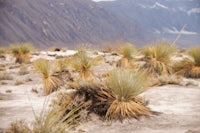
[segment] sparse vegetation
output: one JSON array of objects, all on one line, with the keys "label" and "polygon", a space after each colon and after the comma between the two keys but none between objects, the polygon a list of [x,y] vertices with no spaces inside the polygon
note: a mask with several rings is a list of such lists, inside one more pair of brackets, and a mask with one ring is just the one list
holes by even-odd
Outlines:
[{"label": "sparse vegetation", "polygon": [[21,66],[18,72],[19,75],[24,75],[29,74],[29,71],[27,67],[23,66]]},{"label": "sparse vegetation", "polygon": [[32,45],[28,43],[22,43],[20,44],[15,44],[10,46],[11,53],[12,53],[15,58],[16,56],[16,61],[14,62],[19,63],[21,64],[22,63],[28,63],[30,62],[30,58],[29,55],[31,51],[32,47]]},{"label": "sparse vegetation", "polygon": [[0,81],[3,80],[13,80],[13,76],[11,74],[4,72],[2,73],[0,73]]},{"label": "sparse vegetation", "polygon": [[173,84],[179,85],[180,83],[180,78],[179,78],[175,75],[162,75],[164,76],[160,76],[158,79],[158,83],[159,81],[158,85],[162,85]]},{"label": "sparse vegetation", "polygon": [[157,41],[155,45],[150,45],[143,48],[142,51],[141,51],[144,56],[144,61],[145,59],[146,63],[143,67],[143,69],[147,69],[149,73],[156,75],[168,74],[172,72],[172,70],[170,64],[170,59],[171,55],[175,52],[175,46],[173,45],[168,44],[166,41]]},{"label": "sparse vegetation", "polygon": [[[55,132],[62,133],[67,133],[74,127],[75,127],[74,123],[77,118],[81,114],[75,112],[80,109],[82,105],[80,105],[75,108],[73,108],[68,112],[67,113],[65,109],[60,110],[58,109],[54,109],[47,111],[49,112],[42,112],[39,117],[36,118],[36,123],[34,125],[33,129],[33,133],[57,133]],[[70,103],[65,107],[68,108],[71,106],[71,103]]]},{"label": "sparse vegetation", "polygon": [[[53,101],[51,105],[45,103],[47,109],[43,110],[39,116],[35,116],[35,123],[30,126],[22,121],[13,122],[6,133],[63,133],[68,132],[77,125],[80,121],[88,117],[89,113],[94,113],[98,115],[103,119],[110,120],[118,120],[122,121],[125,119],[133,118],[138,119],[142,116],[149,116],[157,113],[146,106],[148,103],[144,97],[140,95],[147,90],[149,86],[158,85],[175,84],[180,85],[181,79],[176,75],[180,73],[187,77],[191,77],[195,78],[200,77],[200,47],[189,50],[189,54],[192,58],[189,57],[184,59],[180,62],[176,62],[172,69],[176,72],[173,76],[172,73],[170,56],[175,52],[175,47],[164,41],[156,42],[156,45],[147,46],[140,51],[145,56],[136,57],[135,62],[139,64],[138,67],[142,66],[140,70],[134,68],[128,69],[125,65],[120,68],[115,68],[115,66],[110,66],[109,70],[113,68],[115,69],[109,72],[105,69],[100,70],[100,73],[97,69],[98,76],[96,78],[91,68],[96,65],[100,60],[104,63],[102,60],[107,58],[113,62],[116,63],[121,57],[117,55],[116,58],[110,58],[110,54],[104,54],[97,58],[91,58],[85,49],[80,49],[76,55],[64,58],[56,59],[56,62],[43,59],[36,60],[33,64],[36,70],[42,75],[43,81],[43,92],[47,95],[57,90],[62,86],[72,89],[74,89],[69,91],[62,88],[61,93],[54,93],[53,96],[58,96]],[[4,84],[4,80],[13,80],[13,73],[18,72],[16,76],[21,77],[29,72],[26,66],[17,64],[20,66],[13,66],[18,69],[7,70],[12,73],[0,73],[0,84]],[[132,45],[128,44],[121,49],[122,58],[129,63],[135,57],[132,55],[136,50]],[[17,79],[12,82],[12,84],[17,85],[23,84],[23,82]],[[40,87],[33,87],[31,91],[38,94]],[[27,82],[32,80],[37,81],[34,77],[31,77],[23,81]],[[10,94],[13,91],[8,89],[3,91]],[[186,57],[183,53],[182,56],[175,56],[179,59]],[[68,65],[72,66],[74,70],[68,70]],[[194,83],[184,83],[186,85],[194,85]],[[4,96],[0,95],[0,100],[4,98]],[[69,84],[64,86],[64,81]],[[76,80],[76,76],[82,77]],[[156,75],[150,79],[151,75]],[[30,69],[33,66],[28,65]],[[98,56],[96,52],[94,56]],[[92,79],[98,79],[98,81]],[[152,79],[152,82],[148,81]]]},{"label": "sparse vegetation", "polygon": [[4,132],[6,133],[31,133],[31,131],[29,127],[28,128],[28,124],[23,121],[16,121],[11,123],[9,128]]},{"label": "sparse vegetation", "polygon": [[[22,121],[18,121],[11,123],[10,127],[4,132],[7,133],[66,133],[70,132],[70,130],[76,126],[75,124],[78,119],[81,113],[77,112],[81,108],[83,107],[84,103],[80,104],[75,107],[72,108],[72,102],[70,101],[66,104],[65,108],[56,108],[57,106],[53,105],[55,106],[51,109],[48,109],[46,101],[45,101],[43,110],[41,112],[39,116],[35,116],[35,122],[34,122],[32,127],[29,127],[26,123]],[[69,109],[67,113],[66,110],[66,109]]]},{"label": "sparse vegetation", "polygon": [[180,74],[186,77],[197,78],[199,78],[200,76],[200,47],[196,47],[191,49],[190,49],[188,53],[192,58],[194,60],[188,59],[190,58],[185,58],[181,61],[175,63],[173,67],[175,72],[178,74]]},{"label": "sparse vegetation", "polygon": [[47,95],[56,90],[64,83],[59,78],[51,74],[51,69],[50,65],[48,61],[44,59],[39,59],[35,61],[34,64],[35,67],[37,71],[41,73],[43,77],[43,81],[44,87],[43,85],[44,89],[44,93]]},{"label": "sparse vegetation", "polygon": [[9,93],[13,92],[11,91],[13,90],[8,89],[4,92]]}]

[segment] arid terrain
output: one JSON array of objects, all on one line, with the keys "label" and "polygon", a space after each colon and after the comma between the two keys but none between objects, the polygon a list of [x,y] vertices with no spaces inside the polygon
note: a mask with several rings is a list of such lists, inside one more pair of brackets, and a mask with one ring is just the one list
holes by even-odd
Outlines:
[{"label": "arid terrain", "polygon": [[[102,133],[170,133],[200,133],[200,79],[179,78],[179,84],[173,85],[174,84],[150,87],[147,91],[142,94],[149,103],[148,107],[155,111],[159,112],[159,114],[146,117],[142,117],[138,120],[134,119],[125,120],[121,123],[120,121],[106,121],[94,114],[90,114],[87,119],[80,123],[80,124],[73,132]],[[42,94],[42,78],[40,74],[35,71],[32,62],[39,58],[45,58],[53,61],[58,56],[67,56],[75,54],[77,51],[68,50],[65,52],[47,52],[43,51],[31,55],[31,63],[22,65],[16,64],[14,58],[7,54],[5,58],[1,58],[0,64],[1,68],[0,75],[0,114],[0,132],[3,132],[7,127],[8,129],[10,123],[16,120],[23,120],[30,124],[35,120],[34,112],[37,116],[43,108],[45,100],[53,97],[60,91],[69,91],[72,89],[64,87],[57,91],[47,96]],[[122,56],[109,53],[93,52],[89,52],[89,55],[93,57],[102,57],[103,59],[97,66],[93,67],[94,75],[100,75],[116,67],[116,63]]]}]

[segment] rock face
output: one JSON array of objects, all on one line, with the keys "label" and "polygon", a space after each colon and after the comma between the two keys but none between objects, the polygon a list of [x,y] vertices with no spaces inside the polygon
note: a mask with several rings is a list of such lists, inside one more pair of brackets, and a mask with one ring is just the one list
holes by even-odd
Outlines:
[{"label": "rock face", "polygon": [[109,42],[118,40],[129,41],[138,44],[143,44],[148,41],[151,36],[149,36],[149,31],[138,26],[133,23],[129,23],[117,16],[104,9],[96,3],[89,0],[23,0],[0,0],[0,16],[1,20],[0,27],[0,46],[4,46],[11,43],[22,42],[30,42],[39,47],[52,46],[53,44],[69,46],[76,44],[85,43],[100,44],[98,43]]}]

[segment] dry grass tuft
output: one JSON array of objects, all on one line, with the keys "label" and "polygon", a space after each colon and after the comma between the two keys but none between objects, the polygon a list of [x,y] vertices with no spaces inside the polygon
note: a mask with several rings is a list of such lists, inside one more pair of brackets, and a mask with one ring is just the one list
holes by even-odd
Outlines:
[{"label": "dry grass tuft", "polygon": [[120,52],[123,56],[123,58],[119,60],[119,62],[117,64],[118,67],[131,68],[129,67],[133,66],[132,64],[133,58],[132,56],[135,52],[136,54],[136,50],[135,47],[131,44],[127,43],[128,44],[123,45],[120,50]]},{"label": "dry grass tuft", "polygon": [[191,60],[187,58],[186,58],[181,61],[175,63],[173,67],[173,68],[177,75],[178,74],[179,74],[189,78],[200,78],[200,47],[197,47],[190,49],[188,53],[193,59],[194,60]]},{"label": "dry grass tuft", "polygon": [[28,43],[23,43],[19,44],[15,44],[10,46],[11,53],[16,57],[16,61],[14,62],[19,63],[21,64],[22,63],[28,63],[30,62],[30,58],[29,55],[32,48],[32,45]]},{"label": "dry grass tuft", "polygon": [[110,73],[107,79],[107,84],[108,90],[105,90],[100,94],[99,99],[103,102],[108,101],[109,104],[110,102],[110,106],[108,109],[106,114],[106,118],[111,119],[117,119],[122,120],[126,118],[130,118],[133,117],[137,119],[138,117],[153,114],[153,112],[148,108],[143,105],[136,97],[147,89],[147,85],[148,77],[145,72],[136,72],[132,70],[128,69],[117,69],[119,70],[115,70]]},{"label": "dry grass tuft", "polygon": [[34,64],[35,67],[37,71],[41,73],[43,77],[44,91],[45,94],[47,95],[56,90],[62,85],[63,85],[63,82],[57,77],[53,75],[51,75],[51,69],[50,65],[48,61],[44,59],[39,59],[35,61]]},{"label": "dry grass tuft", "polygon": [[73,108],[68,112],[66,112],[66,108],[67,109],[71,108],[71,103],[69,103],[66,107],[65,105],[65,109],[60,110],[60,108],[58,109],[53,108],[53,109],[45,113],[46,112],[40,114],[40,116],[36,118],[36,123],[34,125],[33,129],[33,133],[66,133],[70,132],[70,130],[76,126],[75,123],[75,122],[80,115],[79,113],[75,113],[84,105],[78,105],[77,107]]},{"label": "dry grass tuft", "polygon": [[123,56],[123,58],[125,58],[129,60],[131,60],[133,58],[132,55],[132,54],[136,52],[136,51],[135,47],[131,44],[128,43],[126,44],[121,48],[121,52],[120,52]]},{"label": "dry grass tuft", "polygon": [[98,61],[92,58],[91,58],[88,56],[86,51],[82,50],[80,51],[79,51],[72,61],[70,62],[72,63],[70,63],[73,68],[77,71],[82,79],[86,79],[93,78],[93,74],[92,69],[93,66],[97,65]]},{"label": "dry grass tuft", "polygon": [[157,41],[155,45],[152,45],[144,47],[141,51],[144,56],[145,56],[144,58],[146,62],[142,69],[144,69],[148,70],[149,73],[156,75],[168,74],[172,72],[172,70],[170,64],[170,59],[171,55],[175,52],[175,47],[173,45],[169,45],[166,41]]},{"label": "dry grass tuft", "polygon": [[195,66],[196,66],[200,67],[200,45],[199,47],[195,47],[189,50],[189,54],[194,60]]},{"label": "dry grass tuft", "polygon": [[[78,112],[84,105],[84,103],[80,104],[75,107],[72,107],[72,101],[70,101],[66,104],[64,105],[67,105],[62,107],[64,108],[56,108],[59,107],[54,105],[51,109],[49,108],[47,108],[47,104],[45,101],[43,109],[40,114],[39,116],[35,116],[35,121],[33,124],[33,126],[29,127],[27,124],[22,121],[18,121],[11,123],[10,127],[7,129],[5,133],[67,133],[71,131],[76,125],[76,121],[77,122],[80,115],[80,113]],[[67,112],[65,111],[68,110]]]}]

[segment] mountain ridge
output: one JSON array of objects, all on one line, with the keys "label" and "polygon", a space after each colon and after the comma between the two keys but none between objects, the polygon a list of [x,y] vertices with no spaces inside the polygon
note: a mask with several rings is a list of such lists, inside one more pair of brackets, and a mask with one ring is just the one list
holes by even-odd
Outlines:
[{"label": "mountain ridge", "polygon": [[[170,41],[172,41],[180,34],[181,34],[181,38],[177,41],[180,46],[184,46],[191,45],[192,42],[194,46],[195,45],[199,45],[200,37],[200,2],[197,0],[115,0],[117,1],[103,2],[98,2],[99,5],[115,14],[120,16],[122,17],[131,23],[132,22],[138,24],[154,33],[159,37],[157,38],[164,38]],[[180,30],[182,29],[184,25],[186,25],[185,30]]]},{"label": "mountain ridge", "polygon": [[53,45],[72,46],[76,44],[87,43],[94,44],[98,44],[106,42],[113,42],[117,40],[121,40],[130,42],[138,44],[143,44],[153,38],[149,31],[133,23],[129,23],[125,21],[116,15],[113,14],[90,0],[27,0],[0,0],[1,5],[0,8],[0,15],[1,19],[0,28],[0,45],[3,46],[7,45],[11,43],[22,42],[29,42],[34,44],[39,47],[48,47]]}]

